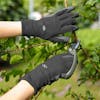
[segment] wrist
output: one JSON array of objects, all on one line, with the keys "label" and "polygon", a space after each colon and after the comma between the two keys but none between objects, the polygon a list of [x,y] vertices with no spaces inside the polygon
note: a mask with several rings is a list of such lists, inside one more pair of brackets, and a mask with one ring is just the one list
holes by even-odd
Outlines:
[{"label": "wrist", "polygon": [[17,36],[21,35],[22,31],[22,26],[20,21],[12,21],[14,22],[10,21],[1,21],[0,24],[0,38],[4,38],[9,37]]},{"label": "wrist", "polygon": [[22,22],[21,20],[22,28],[22,35],[25,36],[35,36],[37,33],[35,28],[36,22],[35,20],[23,20]]},{"label": "wrist", "polygon": [[30,28],[29,25],[30,27],[30,22],[32,21],[28,20],[23,20],[21,21],[22,27],[22,35],[25,36],[29,36],[30,32],[29,33]]},{"label": "wrist", "polygon": [[36,94],[41,88],[49,83],[49,78],[48,74],[45,69],[43,69],[41,65],[43,64],[40,65],[32,71],[25,75],[22,79],[22,80],[26,80],[34,89],[34,94]]},{"label": "wrist", "polygon": [[21,80],[18,84],[6,93],[1,97],[0,96],[0,100],[29,100],[33,94],[34,93],[34,89],[27,81],[23,80]]}]

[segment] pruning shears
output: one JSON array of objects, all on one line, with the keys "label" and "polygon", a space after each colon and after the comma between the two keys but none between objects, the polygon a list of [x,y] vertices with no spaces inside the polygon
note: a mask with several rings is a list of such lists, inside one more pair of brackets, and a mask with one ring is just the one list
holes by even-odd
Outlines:
[{"label": "pruning shears", "polygon": [[66,78],[69,78],[73,73],[76,67],[78,62],[77,51],[80,45],[80,41],[77,41],[77,43],[72,43],[70,48],[68,50],[69,53],[73,55],[73,60],[72,65],[70,69],[66,74]]},{"label": "pruning shears", "polygon": [[[80,46],[80,42],[77,38],[75,31],[72,32],[72,38],[71,36],[72,42],[68,50],[68,51],[72,56],[73,54],[73,58],[72,67],[71,65],[70,69],[66,74],[65,76],[64,74],[64,78],[66,78],[66,79],[70,77],[73,73],[76,67],[78,62],[77,51],[78,50]],[[60,41],[67,43],[69,40],[67,36],[66,38],[62,36],[61,38],[58,38],[62,40]],[[69,6],[68,5],[68,1],[67,0],[63,1],[65,2],[65,7]]]}]

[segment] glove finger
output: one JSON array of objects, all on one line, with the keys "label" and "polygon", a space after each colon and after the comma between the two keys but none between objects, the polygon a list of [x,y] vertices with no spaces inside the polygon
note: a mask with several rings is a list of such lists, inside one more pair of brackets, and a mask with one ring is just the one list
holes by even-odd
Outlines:
[{"label": "glove finger", "polygon": [[61,20],[71,17],[69,18],[74,18],[79,17],[79,14],[77,13],[70,13],[66,14],[66,13],[60,16],[59,17],[60,21]]},{"label": "glove finger", "polygon": [[66,11],[63,13],[67,13],[65,14],[69,13],[75,9],[75,7],[71,6],[69,7],[68,7]]},{"label": "glove finger", "polygon": [[61,23],[61,27],[63,27],[67,25],[75,25],[77,23],[75,19],[73,18],[74,19],[70,18],[68,19],[62,20]]},{"label": "glove finger", "polygon": [[[78,62],[76,61],[78,61],[77,54],[75,52],[74,55],[73,55],[69,53],[69,55],[64,57],[67,58],[63,60],[66,60],[64,62],[68,61],[67,62],[66,66],[67,68],[67,72],[65,71],[61,74],[61,78],[67,79],[71,77],[73,73],[74,72]],[[68,58],[68,56],[69,56],[69,57]],[[69,68],[69,66],[70,66],[70,67]]]},{"label": "glove finger", "polygon": [[56,15],[60,16],[61,15],[65,13],[68,13],[75,9],[75,7],[67,7],[69,8],[64,8],[64,9],[57,12]]},{"label": "glove finger", "polygon": [[55,13],[57,14],[55,15],[59,16],[63,14],[67,9],[68,8],[65,8],[61,10]]},{"label": "glove finger", "polygon": [[53,42],[61,42],[65,43],[66,41],[66,44],[69,40],[69,37],[61,36],[58,36],[48,39]]},{"label": "glove finger", "polygon": [[67,25],[63,27],[62,26],[61,33],[69,32],[72,32],[78,30],[79,28],[77,26],[73,25]]}]

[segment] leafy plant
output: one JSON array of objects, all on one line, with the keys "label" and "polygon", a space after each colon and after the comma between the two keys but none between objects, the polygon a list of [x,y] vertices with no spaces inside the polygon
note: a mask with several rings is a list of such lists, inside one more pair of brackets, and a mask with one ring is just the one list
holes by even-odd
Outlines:
[{"label": "leafy plant", "polygon": [[[6,63],[5,66],[2,66],[0,64],[0,67],[3,67],[4,69],[7,67],[13,69],[7,70],[9,71],[4,70],[0,72],[0,76],[3,78],[8,82],[13,75],[14,79],[16,77],[18,77],[18,79],[25,74],[34,68],[34,67],[43,62],[50,57],[63,52],[66,52],[68,47],[64,44],[53,43],[48,41],[37,38],[31,37],[32,38],[20,37],[18,38],[14,38],[0,39],[0,63],[4,61],[3,65]],[[80,65],[81,69],[80,79],[80,84],[82,84],[87,81],[91,79],[92,82],[96,82],[100,77],[100,46],[96,47],[94,47],[96,48],[91,50],[92,46],[94,46],[95,45],[91,45],[91,46],[84,48],[80,51],[78,56],[80,57],[79,60]],[[27,13],[28,13],[24,7],[24,0],[17,0],[17,2],[13,0],[5,0],[7,1],[2,0],[1,2],[0,0],[0,20],[20,20],[26,18],[27,18]],[[100,2],[100,0],[78,0],[75,4],[77,7],[77,9],[81,15],[82,16],[80,20],[81,20],[80,26],[85,26],[89,25],[96,19],[97,19],[98,6]],[[41,7],[43,8],[42,10],[40,6],[36,6],[35,9],[38,9],[44,14],[48,12],[53,12],[64,7],[64,2],[61,0],[41,0],[40,4],[44,5]],[[74,93],[70,93],[70,94],[74,99],[79,100],[79,98],[85,98],[82,100],[89,100],[87,99],[93,100],[94,98],[90,92],[88,90],[86,93],[86,96],[79,95],[73,92]],[[6,92],[7,90],[0,89],[0,94],[2,94]],[[14,68],[14,66],[19,66],[15,64],[21,64],[22,67]],[[46,92],[47,95],[50,95],[50,93]],[[69,5],[72,5],[70,0]],[[54,97],[53,93],[52,96]]]}]

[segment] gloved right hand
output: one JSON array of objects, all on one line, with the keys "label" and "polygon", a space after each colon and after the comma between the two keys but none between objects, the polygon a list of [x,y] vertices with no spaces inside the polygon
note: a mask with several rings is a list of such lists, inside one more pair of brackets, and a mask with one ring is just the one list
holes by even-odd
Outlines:
[{"label": "gloved right hand", "polygon": [[52,41],[57,42],[67,41],[68,39],[68,38],[57,36],[60,34],[64,34],[66,32],[70,32],[75,31],[79,28],[75,25],[76,23],[76,18],[78,17],[78,13],[72,13],[72,10],[74,10],[74,7],[68,7],[70,8],[66,8],[52,15],[50,15],[39,20],[23,20],[22,23],[22,35],[27,36],[31,36],[40,37],[40,38]]},{"label": "gloved right hand", "polygon": [[[44,86],[48,84],[50,84],[55,81],[59,79],[60,78],[66,78],[64,79],[71,77],[71,76],[73,73],[77,64],[77,59],[76,55],[72,54],[69,52],[70,53],[57,55],[56,56],[49,59],[44,63],[39,65],[39,66],[27,74],[21,79],[24,80],[25,80],[30,83],[33,87],[35,91],[35,94]],[[73,68],[74,66],[74,70]]]}]

